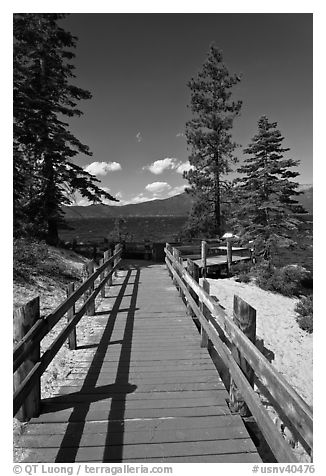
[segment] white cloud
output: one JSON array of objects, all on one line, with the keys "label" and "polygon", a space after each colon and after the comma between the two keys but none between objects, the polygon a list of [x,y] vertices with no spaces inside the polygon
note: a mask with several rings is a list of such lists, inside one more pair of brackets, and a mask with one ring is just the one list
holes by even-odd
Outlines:
[{"label": "white cloud", "polygon": [[185,161],[187,162],[179,163],[176,169],[176,172],[180,174],[181,174],[185,171],[189,171],[189,170],[194,168],[194,167],[190,165],[189,161]]},{"label": "white cloud", "polygon": [[175,158],[170,158],[169,157],[155,161],[151,164],[143,167],[143,169],[147,169],[151,172],[156,175],[161,174],[164,170],[168,169],[172,169],[176,168],[177,164],[177,159]]},{"label": "white cloud", "polygon": [[171,197],[177,195],[178,195],[184,192],[184,191],[187,186],[187,184],[183,184],[183,185],[173,187],[168,193],[168,196]]},{"label": "white cloud", "polygon": [[166,158],[155,161],[151,164],[143,167],[143,170],[148,170],[154,174],[157,175],[161,174],[164,171],[169,169],[174,170],[181,175],[184,171],[188,171],[193,168],[188,161],[184,162],[179,161],[177,158],[172,158],[168,157]]},{"label": "white cloud", "polygon": [[139,131],[136,135],[136,138],[138,142],[142,142],[142,136],[140,132]]},{"label": "white cloud", "polygon": [[106,192],[110,193],[111,189],[108,187],[102,186],[101,189],[102,190]]},{"label": "white cloud", "polygon": [[164,182],[156,182],[146,185],[145,189],[155,195],[159,195],[165,192],[168,192],[171,188],[171,187],[168,183]]},{"label": "white cloud", "polygon": [[108,205],[120,205],[121,203],[122,194],[121,192],[113,193],[110,189],[110,188],[102,186],[101,189],[109,193],[115,198],[119,200],[119,202],[114,202],[108,199],[102,198],[101,201],[103,204]]},{"label": "white cloud", "polygon": [[121,164],[116,162],[93,162],[85,167],[84,170],[89,173],[93,175],[106,175],[110,172],[121,170]]},{"label": "white cloud", "polygon": [[136,203],[140,203],[153,200],[155,198],[151,197],[153,198],[146,197],[143,193],[140,193],[140,194],[136,196],[131,199],[130,199],[129,203],[135,204]]},{"label": "white cloud", "polygon": [[91,202],[86,198],[79,198],[81,199],[76,199],[74,203],[71,204],[74,206],[88,206],[92,204],[92,202]]}]

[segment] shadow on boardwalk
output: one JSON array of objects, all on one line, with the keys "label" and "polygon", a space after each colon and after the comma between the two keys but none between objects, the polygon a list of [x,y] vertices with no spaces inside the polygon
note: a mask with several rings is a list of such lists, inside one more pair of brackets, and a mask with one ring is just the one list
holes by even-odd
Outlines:
[{"label": "shadow on boardwalk", "polygon": [[200,347],[200,336],[164,265],[147,261],[123,261],[119,279],[113,284],[93,320],[96,334],[84,337],[79,349],[91,349],[76,354],[74,372],[67,376],[67,383],[61,388],[62,394],[44,401],[41,415],[29,423],[27,433],[22,438],[22,445],[30,450],[25,462],[123,462],[261,462],[259,455],[240,417],[231,413],[227,404],[228,395],[207,350]]},{"label": "shadow on boardwalk", "polygon": [[[88,402],[75,404],[64,436],[56,458],[54,462],[74,462],[78,451],[84,428],[87,414],[90,408],[90,404],[105,399],[112,398],[108,419],[107,431],[103,457],[103,461],[109,460],[110,435],[114,434],[114,444],[119,453],[114,456],[117,462],[122,460],[123,437],[124,431],[123,423],[126,400],[126,395],[135,391],[136,385],[129,384],[129,378],[131,347],[140,274],[140,267],[136,264],[132,267],[136,272],[132,274],[131,266],[124,266],[129,268],[119,291],[97,349],[81,388],[75,395],[89,394]],[[115,383],[103,387],[95,387],[95,383],[100,374],[106,352],[109,346],[115,343],[121,344],[121,349]],[[132,285],[131,298],[129,308],[124,310],[127,314],[126,323],[122,340],[114,342],[110,341],[118,314],[121,310],[120,306],[128,285]],[[66,395],[62,397],[57,397],[52,403],[58,403],[65,400]],[[134,277],[133,283],[129,280]],[[70,408],[73,404],[67,404]]]}]

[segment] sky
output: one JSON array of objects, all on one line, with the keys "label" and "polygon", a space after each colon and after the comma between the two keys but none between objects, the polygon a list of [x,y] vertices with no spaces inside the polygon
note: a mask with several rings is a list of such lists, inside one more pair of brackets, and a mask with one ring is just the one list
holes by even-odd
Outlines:
[{"label": "sky", "polygon": [[[120,200],[120,205],[158,198],[165,198],[182,192],[187,182],[182,176],[182,171],[187,169],[189,152],[184,135],[186,121],[191,119],[191,111],[186,107],[190,102],[190,91],[186,83],[198,73],[206,57],[211,42],[222,49],[224,61],[231,73],[242,73],[242,80],[233,90],[234,98],[243,100],[241,115],[234,120],[233,138],[240,146],[235,153],[242,162],[242,151],[256,134],[258,120],[263,114],[276,123],[285,139],[283,145],[291,149],[288,156],[300,161],[298,181],[303,184],[312,184],[313,134],[313,93],[312,14],[280,13],[253,14],[249,13],[229,14],[216,13],[148,14],[81,13],[71,15],[60,24],[78,38],[75,61],[76,84],[92,92],[93,98],[78,105],[85,115],[70,121],[71,131],[84,143],[88,145],[93,153],[93,157],[79,156],[77,163],[100,179],[102,187]],[[76,196],[76,204],[87,205],[86,201]]]}]

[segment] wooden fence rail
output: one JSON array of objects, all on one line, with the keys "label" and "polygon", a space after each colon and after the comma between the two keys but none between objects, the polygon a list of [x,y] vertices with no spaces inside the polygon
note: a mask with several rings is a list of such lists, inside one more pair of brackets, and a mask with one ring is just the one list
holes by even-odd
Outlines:
[{"label": "wooden fence rail", "polygon": [[[35,388],[40,388],[40,378],[64,343],[69,338],[69,348],[76,348],[75,332],[76,326],[85,313],[94,314],[94,304],[96,296],[101,292],[107,282],[111,284],[113,275],[120,266],[122,250],[121,246],[117,245],[112,256],[108,258],[108,253],[104,254],[103,263],[94,271],[88,277],[76,290],[72,292],[72,287],[68,285],[68,295],[66,300],[58,306],[58,308],[43,319],[39,318],[39,312],[34,323],[27,332],[19,330],[24,324],[21,318],[16,315],[14,321],[16,338],[20,339],[13,350],[13,373],[17,371],[14,381],[15,388],[13,402],[13,412],[15,416],[25,402],[27,407],[21,413],[19,418],[24,420],[38,415],[40,406],[39,397],[32,403],[28,398]],[[40,358],[40,342],[53,328],[67,312],[67,324]],[[84,302],[79,310],[75,313],[75,303],[84,296]],[[95,281],[100,278],[99,283],[95,289]]]},{"label": "wooden fence rail", "polygon": [[235,322],[229,317],[213,297],[209,295],[189,273],[189,260],[187,271],[183,266],[173,248],[167,242],[165,250],[166,256],[165,261],[170,274],[188,306],[197,319],[208,338],[229,371],[231,377],[241,394],[278,462],[297,462],[297,458],[288,444],[280,433],[246,377],[243,370],[239,365],[239,360],[234,358],[234,353],[230,350],[235,348],[241,356],[252,369],[255,375],[255,380],[260,386],[265,388],[271,404],[279,414],[284,423],[307,452],[311,456],[313,443],[313,427],[312,410],[306,403],[260,352],[257,348],[239,328]]}]

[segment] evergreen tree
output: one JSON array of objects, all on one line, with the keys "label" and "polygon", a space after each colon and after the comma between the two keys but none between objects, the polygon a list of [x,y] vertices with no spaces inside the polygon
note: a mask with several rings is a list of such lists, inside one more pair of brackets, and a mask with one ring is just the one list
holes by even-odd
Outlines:
[{"label": "evergreen tree", "polygon": [[300,174],[290,169],[297,166],[299,162],[292,159],[283,158],[283,154],[291,149],[283,148],[281,144],[284,139],[277,127],[277,122],[270,123],[265,115],[258,120],[258,134],[254,136],[250,144],[243,152],[250,157],[245,159],[244,164],[237,171],[245,176],[235,179],[236,187],[236,199],[234,207],[237,225],[236,230],[243,240],[253,240],[257,255],[271,263],[278,250],[295,244],[293,237],[301,222],[297,214],[306,213],[295,198],[302,192],[297,191],[298,183],[292,180]]},{"label": "evergreen tree", "polygon": [[191,91],[191,102],[190,107],[194,117],[186,124],[186,132],[187,142],[191,150],[189,159],[192,169],[184,173],[184,177],[188,180],[190,186],[187,190],[193,197],[193,207],[187,225],[190,236],[203,234],[207,236],[219,236],[222,231],[222,217],[221,208],[223,188],[228,184],[221,177],[231,171],[229,162],[235,162],[236,158],[233,153],[237,145],[231,139],[231,131],[234,119],[239,113],[243,102],[231,100],[232,87],[240,81],[240,77],[236,75],[230,75],[227,68],[223,62],[222,52],[213,45],[210,48],[208,56],[196,79],[192,78],[187,85]]},{"label": "evergreen tree", "polygon": [[14,14],[14,21],[14,223],[18,232],[26,231],[39,236],[45,236],[48,242],[54,244],[58,241],[58,224],[62,216],[61,205],[71,203],[70,192],[79,191],[83,197],[98,203],[102,196],[108,199],[117,201],[110,194],[102,190],[97,184],[98,180],[73,162],[73,158],[80,154],[92,155],[87,146],[83,144],[70,132],[68,124],[64,121],[64,117],[81,116],[81,112],[77,107],[78,100],[91,98],[91,94],[73,84],[74,74],[74,67],[70,62],[75,56],[70,49],[75,47],[77,38],[58,26],[58,22],[67,15],[61,14]]}]

